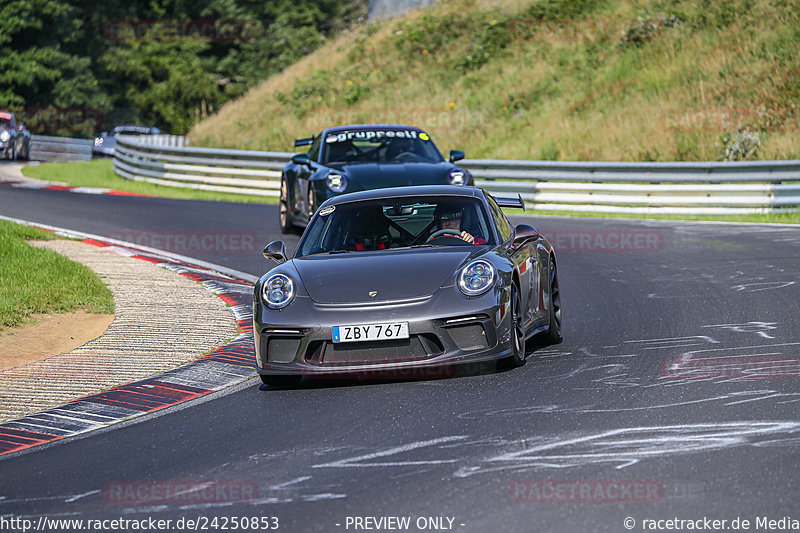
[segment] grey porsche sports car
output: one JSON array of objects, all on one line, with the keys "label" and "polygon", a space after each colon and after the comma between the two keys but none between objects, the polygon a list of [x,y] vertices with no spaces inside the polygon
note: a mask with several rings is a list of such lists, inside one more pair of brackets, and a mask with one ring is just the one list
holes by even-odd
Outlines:
[{"label": "grey porsche sports car", "polygon": [[317,207],[329,198],[342,194],[371,189],[413,185],[473,185],[473,177],[469,171],[454,164],[465,157],[464,151],[454,150],[449,151],[449,159],[445,160],[428,133],[416,127],[372,124],[341,126],[326,129],[314,137],[295,140],[295,147],[309,146],[308,153],[295,154],[283,170],[281,179],[279,220],[282,233],[291,232],[296,226],[303,227],[308,223]]},{"label": "grey porsche sports car", "polygon": [[377,377],[376,371],[401,373],[409,369],[434,368],[494,359],[514,367],[525,363],[525,341],[538,333],[544,342],[555,343],[561,341],[561,303],[554,247],[533,227],[526,225],[511,226],[500,207],[524,207],[521,199],[497,200],[481,188],[457,186],[415,186],[365,191],[334,197],[320,206],[303,234],[294,257],[288,260],[284,243],[276,240],[265,247],[263,255],[279,264],[263,275],[255,285],[253,316],[257,370],[265,384],[292,385],[302,378],[336,375]]}]

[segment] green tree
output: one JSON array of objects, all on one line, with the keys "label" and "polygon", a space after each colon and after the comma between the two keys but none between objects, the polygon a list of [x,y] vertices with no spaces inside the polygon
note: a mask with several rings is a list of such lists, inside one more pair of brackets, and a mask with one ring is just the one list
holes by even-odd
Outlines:
[{"label": "green tree", "polygon": [[[71,6],[55,0],[6,0],[0,8],[0,106],[17,110],[28,108],[95,108],[103,111],[109,107],[109,101],[92,71],[90,59],[72,51],[82,35],[82,23],[78,11]],[[57,131],[54,133],[81,134],[72,128],[63,128],[68,131]]]}]

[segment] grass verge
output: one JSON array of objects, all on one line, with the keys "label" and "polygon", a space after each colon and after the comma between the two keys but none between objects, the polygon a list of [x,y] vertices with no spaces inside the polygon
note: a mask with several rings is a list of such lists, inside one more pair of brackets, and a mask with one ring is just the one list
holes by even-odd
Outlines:
[{"label": "grass verge", "polygon": [[102,159],[87,162],[50,163],[23,167],[22,171],[25,176],[37,179],[65,183],[70,186],[108,188],[126,192],[168,198],[234,202],[247,203],[277,203],[277,198],[251,196],[228,193],[168,187],[149,183],[129,180],[118,175],[114,172],[111,160]]},{"label": "grass verge", "polygon": [[472,158],[626,161],[682,161],[726,159],[794,159],[800,157],[800,54],[800,3],[774,0],[446,0],[402,18],[372,23],[334,39],[193,127],[189,134],[195,145],[291,151],[292,139],[313,134],[330,125],[367,122],[410,123],[426,129],[442,149],[461,148]]},{"label": "grass verge", "polygon": [[44,231],[0,220],[0,330],[22,324],[31,314],[46,313],[64,313],[80,308],[97,313],[114,313],[114,301],[111,292],[96,274],[86,266],[68,259],[53,251],[29,246],[28,239],[49,240],[55,238],[52,234]]}]

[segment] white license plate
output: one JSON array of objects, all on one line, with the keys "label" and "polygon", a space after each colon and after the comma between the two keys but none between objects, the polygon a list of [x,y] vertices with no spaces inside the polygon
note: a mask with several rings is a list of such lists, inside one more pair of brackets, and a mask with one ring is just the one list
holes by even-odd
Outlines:
[{"label": "white license plate", "polygon": [[409,338],[408,322],[400,323],[385,323],[358,325],[332,326],[333,343],[373,341],[380,340],[403,339]]}]

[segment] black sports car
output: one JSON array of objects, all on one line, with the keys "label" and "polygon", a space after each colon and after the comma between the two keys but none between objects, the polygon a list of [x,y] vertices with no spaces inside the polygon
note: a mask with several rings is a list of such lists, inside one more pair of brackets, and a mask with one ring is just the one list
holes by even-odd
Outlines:
[{"label": "black sports car", "polygon": [[309,146],[309,152],[295,155],[283,170],[280,191],[280,226],[283,233],[288,233],[295,226],[305,227],[318,206],[331,197],[345,193],[389,187],[415,185],[473,185],[474,181],[471,173],[453,164],[464,157],[464,152],[457,150],[449,151],[449,162],[445,160],[429,135],[418,128],[396,125],[353,125],[326,129],[316,137],[295,140],[295,146]]},{"label": "black sports car", "polygon": [[5,159],[14,159],[28,160],[30,156],[30,141],[31,135],[22,122],[17,122],[14,113],[6,111],[0,111],[0,151]]},{"label": "black sports car", "polygon": [[116,143],[116,139],[117,135],[157,135],[161,133],[159,129],[151,126],[131,125],[123,125],[115,127],[111,132],[102,132],[99,136],[94,139],[94,145],[92,150],[95,155],[104,156],[113,156]]},{"label": "black sports car", "polygon": [[288,259],[283,241],[273,241],[264,250],[264,255],[279,264],[260,278],[255,287],[253,314],[257,370],[265,384],[294,384],[304,376],[344,375],[373,377],[391,372],[448,367],[458,364],[497,359],[514,367],[525,363],[525,340],[539,333],[549,344],[561,341],[561,305],[554,247],[533,227],[526,225],[511,226],[499,207],[524,205],[521,199],[497,201],[479,187],[427,186],[372,190],[338,196],[323,203],[306,228],[293,259]]}]

